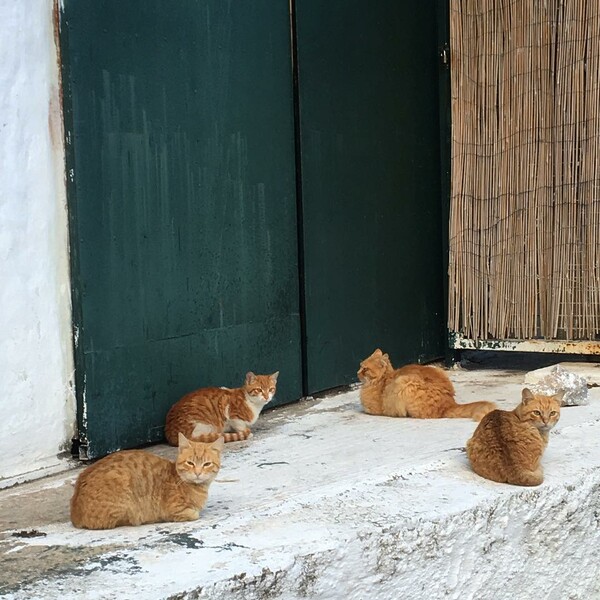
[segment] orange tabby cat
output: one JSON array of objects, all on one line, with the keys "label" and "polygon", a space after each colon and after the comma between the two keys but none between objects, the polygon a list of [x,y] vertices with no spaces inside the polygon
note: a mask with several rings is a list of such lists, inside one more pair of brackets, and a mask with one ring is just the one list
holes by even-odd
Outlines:
[{"label": "orange tabby cat", "polygon": [[394,370],[388,356],[378,349],[370,356],[361,362],[358,377],[362,383],[360,396],[364,411],[370,414],[397,417],[430,418],[456,418],[467,417],[478,421],[486,414],[496,408],[495,403],[482,401],[465,404],[459,404],[455,402],[453,385],[444,371],[436,367],[413,364]]},{"label": "orange tabby cat", "polygon": [[220,436],[224,437],[225,442],[245,440],[251,435],[249,426],[255,423],[262,409],[275,395],[278,372],[271,375],[258,375],[248,372],[243,387],[233,389],[212,387],[202,388],[188,394],[171,407],[166,417],[165,436],[170,445],[176,445],[179,431],[191,439],[208,442]]},{"label": "orange tabby cat", "polygon": [[481,476],[496,482],[527,486],[534,486],[543,483],[543,473],[540,461],[548,441],[549,432],[559,420],[561,395],[548,396],[533,394],[528,388],[522,391],[522,401],[513,411],[495,410],[484,417],[467,443],[467,455],[475,472]]},{"label": "orange tabby cat", "polygon": [[129,450],[114,453],[89,466],[78,477],[71,503],[71,521],[75,527],[90,529],[111,529],[119,526],[172,521],[191,521],[199,518],[199,513],[206,503],[209,486],[219,470],[221,453],[224,442],[222,438],[211,444],[193,442],[180,435],[178,458],[173,462],[141,450]]}]

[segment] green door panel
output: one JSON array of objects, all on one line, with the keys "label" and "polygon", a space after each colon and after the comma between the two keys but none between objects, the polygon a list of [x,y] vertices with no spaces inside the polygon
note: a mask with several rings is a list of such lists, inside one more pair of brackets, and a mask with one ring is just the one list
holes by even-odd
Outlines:
[{"label": "green door panel", "polygon": [[115,450],[161,439],[164,417],[170,405],[186,392],[203,385],[239,386],[247,370],[266,372],[281,371],[276,402],[288,402],[302,396],[294,148],[293,95],[288,1],[282,0],[178,0],[64,0],[61,21],[69,183],[80,434],[91,458]]},{"label": "green door panel", "polygon": [[355,381],[359,361],[378,346],[389,352],[396,365],[444,355],[442,223],[436,3],[393,0],[296,0],[296,17],[300,114],[304,260],[308,393]]}]

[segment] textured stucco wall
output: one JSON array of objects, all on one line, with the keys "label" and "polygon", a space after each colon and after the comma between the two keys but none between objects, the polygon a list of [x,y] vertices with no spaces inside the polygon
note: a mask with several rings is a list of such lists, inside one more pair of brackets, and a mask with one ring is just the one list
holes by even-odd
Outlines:
[{"label": "textured stucco wall", "polygon": [[0,486],[13,482],[19,476],[56,469],[63,460],[57,456],[64,450],[72,434],[75,412],[71,381],[73,368],[70,327],[70,302],[66,200],[64,178],[64,159],[59,92],[59,73],[53,23],[52,0],[0,0],[0,21],[3,25],[0,40],[0,451]]}]

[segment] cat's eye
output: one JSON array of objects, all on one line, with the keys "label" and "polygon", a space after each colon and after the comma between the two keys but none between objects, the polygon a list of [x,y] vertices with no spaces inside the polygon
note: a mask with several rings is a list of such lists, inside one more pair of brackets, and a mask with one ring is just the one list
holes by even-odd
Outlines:
[{"label": "cat's eye", "polygon": [[536,416],[541,416],[541,412],[539,410],[536,410],[532,411],[532,415],[533,414]]},{"label": "cat's eye", "polygon": [[195,465],[193,461],[188,461],[190,460],[186,461],[185,460],[185,464],[190,467],[194,467]]},{"label": "cat's eye", "polygon": [[551,411],[550,414],[551,418],[552,417],[557,415],[557,411]]},{"label": "cat's eye", "polygon": [[260,389],[254,389],[250,392],[255,395],[262,393],[261,392],[263,391]]},{"label": "cat's eye", "polygon": [[212,466],[213,463],[209,461],[210,462],[205,462],[203,465],[204,468],[208,468],[208,467]]},{"label": "cat's eye", "polygon": [[274,393],[275,392],[275,388],[270,388],[269,391],[270,393]]}]

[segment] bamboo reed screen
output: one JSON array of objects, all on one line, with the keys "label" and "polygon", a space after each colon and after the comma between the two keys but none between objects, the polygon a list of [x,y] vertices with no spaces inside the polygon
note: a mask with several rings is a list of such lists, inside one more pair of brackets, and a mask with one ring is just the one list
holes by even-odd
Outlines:
[{"label": "bamboo reed screen", "polygon": [[474,340],[539,338],[577,340],[599,339],[600,323],[600,0],[450,0],[452,107],[452,160],[449,277],[449,329]]}]

